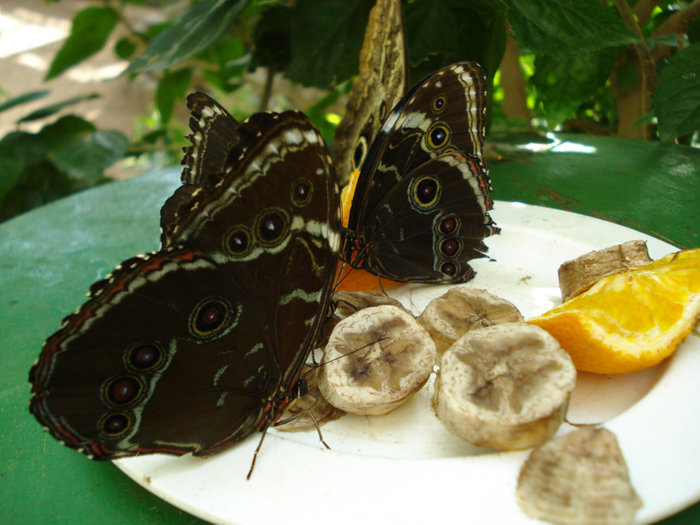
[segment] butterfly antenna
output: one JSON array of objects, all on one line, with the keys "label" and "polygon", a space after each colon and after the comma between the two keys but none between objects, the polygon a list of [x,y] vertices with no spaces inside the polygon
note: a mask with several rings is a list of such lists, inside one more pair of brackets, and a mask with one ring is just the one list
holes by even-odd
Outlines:
[{"label": "butterfly antenna", "polygon": [[373,341],[366,344],[360,347],[350,351],[348,353],[341,355],[329,360],[321,362],[318,366],[320,367],[335,361],[338,360],[343,359],[355,353],[360,351],[373,345],[381,342],[387,339],[386,337],[379,337]]}]

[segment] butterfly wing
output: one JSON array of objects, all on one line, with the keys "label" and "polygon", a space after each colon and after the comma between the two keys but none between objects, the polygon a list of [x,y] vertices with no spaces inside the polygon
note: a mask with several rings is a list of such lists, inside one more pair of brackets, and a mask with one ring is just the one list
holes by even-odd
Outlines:
[{"label": "butterfly wing", "polygon": [[406,34],[402,9],[400,0],[378,0],[371,11],[360,55],[359,72],[351,87],[343,119],[336,129],[334,140],[336,167],[342,182],[347,182],[351,172],[361,167],[371,144],[388,112],[398,103],[408,86],[408,68]]},{"label": "butterfly wing", "polygon": [[34,391],[30,409],[55,438],[99,460],[155,452],[208,455],[266,425],[275,412],[274,402],[290,389],[326,315],[339,240],[338,195],[329,154],[317,131],[302,114],[291,113],[258,117],[240,125],[243,137],[259,137],[246,146],[234,145],[235,159],[225,165],[218,183],[198,191],[176,212],[177,221],[167,233],[167,247],[155,253],[126,260],[106,279],[92,285],[89,300],[64,322],[62,329],[48,339],[30,376]]},{"label": "butterfly wing", "polygon": [[378,275],[394,280],[420,282],[467,281],[475,274],[467,261],[482,256],[487,249],[483,241],[484,237],[498,232],[487,212],[492,203],[482,189],[482,174],[477,160],[458,153],[446,153],[424,163],[399,180],[379,202],[372,216],[372,222],[366,225],[364,232],[365,243],[373,248],[366,256],[365,264]]},{"label": "butterfly wing", "polygon": [[463,62],[448,66],[434,73],[415,85],[404,96],[384,122],[371,148],[359,176],[351,210],[349,227],[352,228],[364,220],[366,215],[392,186],[411,171],[428,160],[442,154],[457,151],[478,159],[485,179],[487,171],[483,156],[483,146],[485,137],[486,79],[482,68],[474,62]]},{"label": "butterfly wing", "polygon": [[167,233],[177,222],[178,210],[190,201],[195,191],[211,191],[220,178],[229,153],[242,140],[237,130],[240,124],[227,110],[211,97],[201,92],[195,92],[187,96],[187,106],[190,111],[189,127],[191,131],[188,138],[192,144],[184,149],[182,180],[183,184],[166,202],[161,210],[161,230],[163,234],[161,240],[163,246],[167,246]]},{"label": "butterfly wing", "polygon": [[[202,251],[228,270],[245,275],[255,286],[255,291],[269,312],[273,312],[285,341],[281,348],[308,348],[315,332],[324,317],[330,294],[329,282],[334,274],[340,242],[340,209],[337,184],[332,160],[322,137],[307,117],[295,110],[279,114],[255,114],[240,126],[239,133],[244,137],[266,136],[266,141],[243,140],[232,150],[218,187],[226,194],[236,196],[236,206],[231,206],[217,193],[199,192],[181,212],[179,221],[170,238],[172,244]],[[280,360],[283,370],[298,370],[306,357],[295,350],[282,353]],[[298,322],[300,317],[307,321],[301,330]],[[304,343],[296,340],[297,334],[304,335]],[[280,307],[280,301],[290,307]]]},{"label": "butterfly wing", "polygon": [[30,376],[34,394],[29,409],[55,438],[97,459],[108,459],[154,452],[207,454],[254,431],[260,416],[260,407],[270,385],[279,381],[270,365],[271,356],[263,350],[271,347],[256,306],[239,282],[203,254],[186,249],[130,259],[98,287],[93,286],[92,298],[65,320],[63,328],[49,338]]},{"label": "butterfly wing", "polygon": [[[466,261],[486,249],[481,238],[463,239],[464,249],[459,250],[458,270],[450,265],[444,267],[456,271],[435,275],[435,261],[443,258],[431,233],[426,233],[421,243],[416,237],[409,251],[397,246],[388,249],[389,245],[400,240],[391,236],[382,239],[385,228],[378,227],[378,221],[388,219],[386,209],[404,210],[399,218],[391,219],[408,232],[423,220],[410,203],[409,180],[426,170],[437,169],[443,174],[446,162],[435,164],[430,161],[444,156],[453,164],[461,164],[462,183],[451,185],[450,189],[464,205],[462,213],[459,209],[452,210],[463,224],[475,220],[484,236],[497,232],[488,214],[491,204],[488,195],[490,187],[486,163],[482,157],[485,131],[486,85],[485,74],[479,65],[471,62],[462,62],[441,69],[417,84],[404,96],[384,122],[371,148],[358,178],[349,217],[348,229],[354,241],[346,244],[344,258],[353,264],[381,276],[400,281],[420,281],[423,274],[429,282],[451,282],[467,280],[472,274]],[[406,256],[403,266],[382,260],[389,252],[402,253]],[[473,210],[483,210],[478,218],[470,216]],[[420,265],[422,269],[408,271],[409,265]]]}]

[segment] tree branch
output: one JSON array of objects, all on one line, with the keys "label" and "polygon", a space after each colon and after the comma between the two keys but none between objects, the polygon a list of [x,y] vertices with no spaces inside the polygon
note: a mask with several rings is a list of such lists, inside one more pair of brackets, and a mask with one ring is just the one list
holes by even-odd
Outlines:
[{"label": "tree branch", "polygon": [[[676,12],[660,25],[653,36],[663,36],[675,34],[681,36],[687,33],[688,24],[690,20],[700,15],[700,0],[695,0],[684,9]],[[658,61],[666,59],[673,53],[674,47],[663,44],[659,44],[656,48],[653,54],[653,60]]]},{"label": "tree branch", "polygon": [[624,22],[627,26],[640,40],[640,44],[633,45],[634,50],[640,63],[643,77],[644,88],[649,99],[657,87],[658,79],[653,59],[647,46],[641,30],[627,1],[628,0],[614,0],[617,8]]}]

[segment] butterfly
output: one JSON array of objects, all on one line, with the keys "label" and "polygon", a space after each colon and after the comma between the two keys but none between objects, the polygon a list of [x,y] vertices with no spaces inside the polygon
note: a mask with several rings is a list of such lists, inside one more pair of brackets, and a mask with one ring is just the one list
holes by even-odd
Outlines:
[{"label": "butterfly", "polygon": [[401,0],[378,0],[371,10],[359,59],[359,71],[349,93],[344,115],[334,134],[335,168],[342,184],[347,184],[353,170],[358,169],[381,125],[388,113],[399,101],[409,85],[409,73],[407,61],[407,42]]},{"label": "butterfly", "polygon": [[378,0],[370,15],[360,60],[360,70],[351,88],[345,116],[336,130],[336,162],[342,179],[350,179],[343,205],[349,209],[341,257],[351,266],[394,281],[432,283],[451,283],[467,281],[475,275],[468,261],[484,256],[487,249],[483,239],[499,232],[488,213],[493,205],[489,195],[491,189],[487,164],[483,156],[486,122],[486,75],[476,62],[459,62],[436,71],[403,93],[407,80],[406,40],[400,0]]},{"label": "butterfly", "polygon": [[120,263],[110,275],[90,287],[88,300],[64,320],[60,329],[48,338],[30,374],[33,395],[29,409],[56,439],[98,461],[149,453],[210,455],[275,422],[292,395],[303,365],[327,316],[340,246],[339,196],[332,160],[321,134],[301,112],[259,113],[240,123],[206,94],[188,96],[192,145],[185,150],[182,183],[161,210],[161,249]]}]

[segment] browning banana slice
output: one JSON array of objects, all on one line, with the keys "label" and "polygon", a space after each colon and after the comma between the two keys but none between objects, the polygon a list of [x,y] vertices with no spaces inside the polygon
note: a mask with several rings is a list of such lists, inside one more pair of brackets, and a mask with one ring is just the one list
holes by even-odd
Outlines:
[{"label": "browning banana slice", "polygon": [[470,331],[454,343],[441,359],[432,403],[437,416],[450,431],[475,445],[505,450],[523,449],[538,445],[554,435],[564,418],[576,378],[576,371],[570,357],[546,331],[525,323],[506,323]]},{"label": "browning banana slice", "polygon": [[335,328],[325,348],[320,373],[320,390],[324,397],[333,405],[342,410],[361,415],[382,415],[398,407],[425,384],[433,369],[436,355],[433,341],[412,315],[395,306],[386,305],[363,309],[341,321]]},{"label": "browning banana slice", "polygon": [[628,469],[615,435],[606,429],[582,428],[549,441],[531,453],[521,468],[516,491],[516,500],[522,511],[529,517],[559,524],[572,525],[598,524],[603,525],[627,525],[633,523],[636,511],[642,503],[631,484]]},{"label": "browning banana slice", "polygon": [[458,339],[470,330],[507,322],[518,322],[523,321],[523,316],[513,304],[484,290],[466,287],[455,287],[443,295],[434,299],[428,304],[418,320],[431,336],[435,342],[437,353],[442,354]]}]

